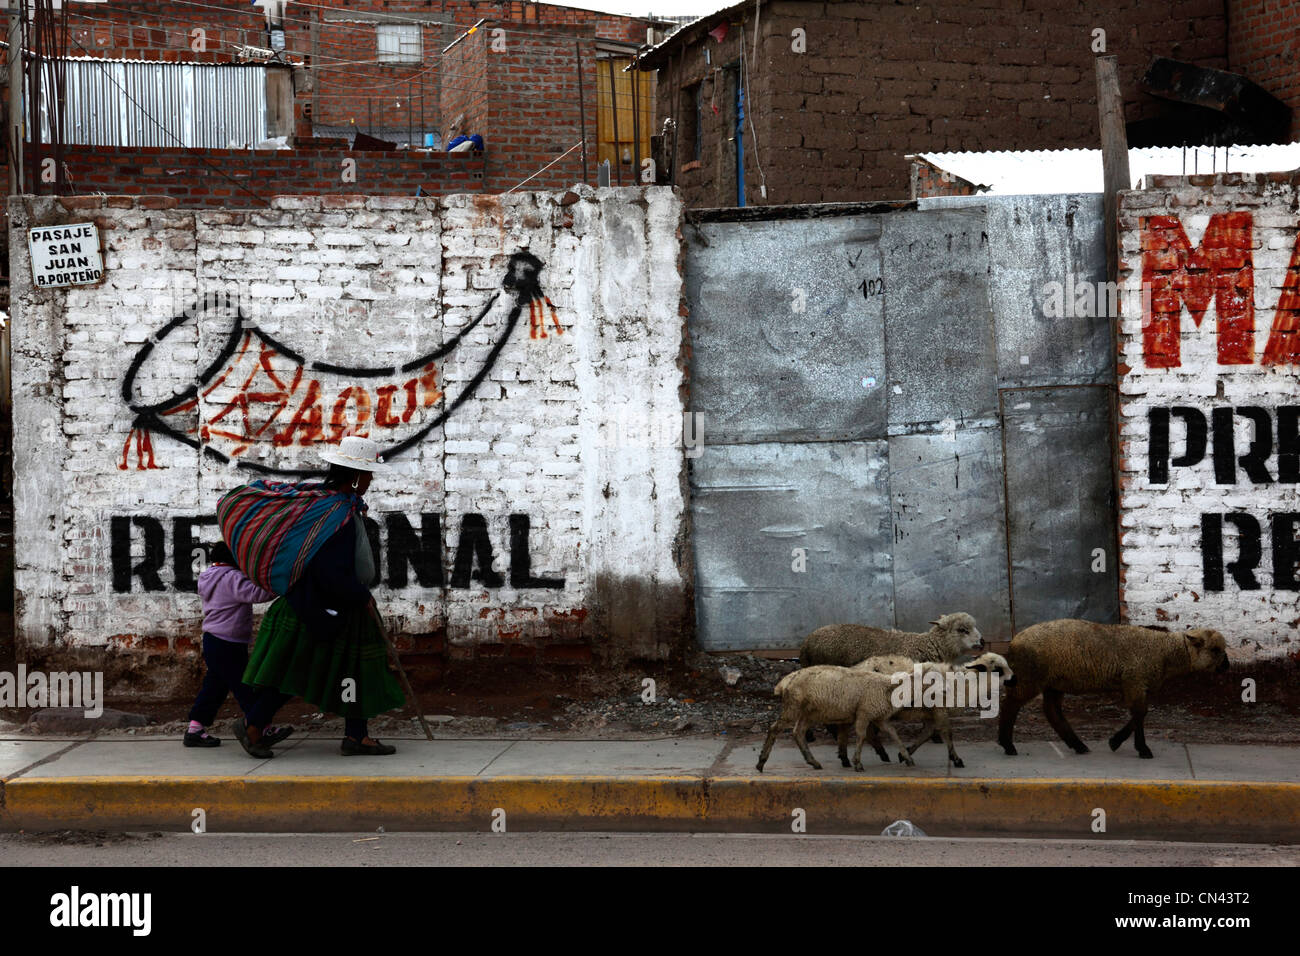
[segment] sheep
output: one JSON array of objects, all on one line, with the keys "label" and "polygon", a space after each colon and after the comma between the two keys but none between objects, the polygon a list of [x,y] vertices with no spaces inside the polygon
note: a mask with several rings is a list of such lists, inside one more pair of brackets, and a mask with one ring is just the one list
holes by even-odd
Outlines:
[{"label": "sheep", "polygon": [[1108,740],[1112,752],[1118,749],[1132,732],[1139,757],[1149,760],[1153,755],[1145,742],[1144,723],[1149,695],[1156,693],[1166,679],[1191,672],[1222,672],[1228,669],[1224,635],[1213,629],[1192,629],[1180,634],[1135,626],[1103,624],[1065,618],[1033,625],[1015,636],[1006,655],[1015,675],[1007,685],[999,722],[998,742],[1008,756],[1017,754],[1012,738],[1016,716],[1023,705],[1042,692],[1044,715],[1062,740],[1080,755],[1090,750],[1076,735],[1062,713],[1062,700],[1065,693],[1100,693],[1118,691],[1132,718]]},{"label": "sheep", "polygon": [[[896,654],[918,661],[951,662],[966,653],[982,646],[982,637],[972,616],[961,611],[944,615],[932,623],[929,632],[912,633],[851,624],[827,625],[812,632],[801,645],[799,661],[801,667],[831,664],[850,667],[872,656]],[[828,732],[838,738],[837,728],[827,727]],[[810,728],[807,737],[811,741],[812,732]]]},{"label": "sheep", "polygon": [[[925,725],[921,735],[907,749],[910,756],[928,740],[937,728],[940,740],[947,745],[949,761],[957,768],[964,768],[964,763],[956,753],[953,745],[950,720],[951,707],[916,706],[902,709],[894,717],[924,720]],[[1002,681],[1009,680],[1013,675],[1006,659],[1000,655],[990,652],[955,668],[947,664],[932,664],[931,669],[945,674],[955,670],[998,673]],[[889,676],[902,672],[911,680],[913,663],[905,658],[891,657],[868,658],[853,669],[867,669]],[[881,745],[877,735],[869,731],[873,748],[883,761],[889,762],[890,758]],[[841,747],[839,754],[842,764],[848,766],[846,751]],[[972,700],[967,696],[968,707]]]},{"label": "sheep", "polygon": [[931,623],[931,630],[920,633],[911,633],[852,624],[827,625],[812,632],[801,645],[799,660],[801,667],[816,665],[834,665],[850,667],[872,656],[896,654],[918,661],[950,662],[982,645],[982,637],[972,616],[962,611],[944,615]]},{"label": "sheep", "polygon": [[915,763],[907,753],[889,719],[898,709],[891,700],[893,684],[889,677],[865,669],[857,670],[831,665],[817,665],[795,671],[783,677],[774,690],[775,695],[782,698],[782,710],[770,728],[758,759],[757,770],[762,771],[779,730],[792,726],[795,741],[807,763],[815,769],[823,769],[810,752],[802,732],[812,722],[825,722],[841,725],[838,735],[841,745],[846,747],[848,724],[853,723],[857,736],[857,745],[852,764],[855,770],[862,771],[861,752],[868,726],[873,724],[886,733],[898,749],[899,760],[912,767]]}]

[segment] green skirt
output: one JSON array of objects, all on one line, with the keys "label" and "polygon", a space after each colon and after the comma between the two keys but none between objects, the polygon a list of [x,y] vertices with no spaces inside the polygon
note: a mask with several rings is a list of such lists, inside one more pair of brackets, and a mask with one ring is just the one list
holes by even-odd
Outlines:
[{"label": "green skirt", "polygon": [[285,694],[302,698],[326,712],[349,718],[368,718],[402,706],[406,702],[399,683],[387,666],[387,649],[374,614],[364,606],[345,612],[338,636],[332,640],[312,639],[286,599],[278,598],[264,616],[242,681],[252,686],[273,688]]}]

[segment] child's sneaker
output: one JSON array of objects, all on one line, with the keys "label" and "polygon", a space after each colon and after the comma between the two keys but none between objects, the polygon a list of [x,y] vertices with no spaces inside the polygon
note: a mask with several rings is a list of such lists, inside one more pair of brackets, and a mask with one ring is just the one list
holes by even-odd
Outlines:
[{"label": "child's sneaker", "polygon": [[221,744],[220,738],[210,735],[205,730],[197,732],[187,731],[184,736],[183,743],[184,747],[215,747]]}]

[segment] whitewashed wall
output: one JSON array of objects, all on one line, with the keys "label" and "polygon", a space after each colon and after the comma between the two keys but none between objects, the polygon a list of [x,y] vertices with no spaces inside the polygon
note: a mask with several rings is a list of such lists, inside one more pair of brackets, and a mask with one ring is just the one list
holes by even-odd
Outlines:
[{"label": "whitewashed wall", "polygon": [[[351,428],[392,446],[447,406],[485,364],[515,301],[502,284],[510,254],[524,249],[542,261],[541,289],[554,305],[562,333],[544,309],[546,337],[533,338],[528,307],[474,394],[375,480],[367,499],[380,528],[385,580],[378,597],[396,632],[448,641],[454,653],[581,660],[606,637],[624,654],[664,655],[688,616],[681,547],[683,451],[675,441],[628,438],[627,418],[654,423],[651,436],[682,433],[680,205],[668,188],[590,190],[570,192],[440,198],[282,197],[263,211],[181,211],[163,199],[29,197],[11,202],[17,623],[21,646],[31,655],[60,648],[188,648],[199,633],[199,601],[186,587],[194,557],[177,522],[210,515],[225,490],[259,475],[247,466],[313,467],[321,450]],[[37,291],[31,285],[25,230],[32,226],[84,221],[100,225],[107,276],[99,286]],[[420,536],[424,514],[440,517],[442,584],[422,585],[408,565],[406,587],[389,586],[392,514]],[[448,340],[500,292],[480,326],[435,366],[440,399],[425,409],[426,384],[417,382],[411,420],[402,421],[412,371],[364,377],[303,366],[314,361],[349,367],[401,366]],[[204,311],[154,342],[170,321],[214,293],[241,297],[245,323],[285,346],[258,366],[260,339],[246,352],[225,350],[231,312]],[[484,520],[500,584],[452,580],[464,525]],[[198,381],[198,406],[159,419],[221,455],[205,454],[157,429],[133,428],[140,407],[181,393]],[[511,515],[527,515],[530,574],[551,586],[511,585]],[[320,384],[321,435],[312,436],[308,393],[312,380]],[[216,541],[216,527],[200,524],[192,532],[197,542]],[[146,354],[124,398],[123,383],[142,348]],[[163,555],[148,548],[161,527]],[[378,405],[384,388],[389,397],[382,423]]]},{"label": "whitewashed wall", "polygon": [[[1132,623],[1219,628],[1240,658],[1289,656],[1300,650],[1300,496],[1297,492],[1297,413],[1300,401],[1300,183],[1291,173],[1257,176],[1156,177],[1155,189],[1122,193],[1120,228],[1123,292],[1120,334],[1121,578],[1123,609]],[[1199,329],[1188,310],[1208,289],[1209,298]],[[1206,442],[1202,455],[1196,435],[1204,425]],[[1168,419],[1168,447],[1160,438]],[[1143,282],[1152,286],[1144,306]],[[1176,332],[1168,317],[1179,316]]]}]

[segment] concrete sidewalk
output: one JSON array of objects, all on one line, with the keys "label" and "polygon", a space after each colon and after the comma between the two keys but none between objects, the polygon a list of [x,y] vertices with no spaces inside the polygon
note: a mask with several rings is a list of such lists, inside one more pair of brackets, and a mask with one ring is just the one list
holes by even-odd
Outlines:
[{"label": "concrete sidewalk", "polygon": [[[110,829],[188,830],[199,808],[210,831],[489,830],[502,810],[509,830],[789,832],[801,809],[808,833],[877,833],[895,819],[908,818],[932,835],[1024,835],[1299,843],[1300,839],[1300,748],[1151,741],[1156,759],[1140,760],[1129,745],[1116,754],[1097,741],[1091,754],[1076,756],[1054,741],[1019,742],[1020,757],[1005,757],[991,740],[960,742],[965,769],[947,767],[943,745],[928,744],[918,752],[916,768],[884,764],[866,751],[864,774],[840,768],[832,744],[822,739],[812,747],[825,770],[809,769],[785,734],[762,775],[753,770],[762,737],[684,736],[650,739],[390,739],[400,751],[388,758],[344,758],[338,754],[339,737],[302,733],[281,744],[273,760],[254,761],[231,739],[209,750],[185,749],[177,738],[151,736],[60,739],[11,736],[0,738],[0,830]],[[1098,809],[1105,812],[1105,833],[1093,831]]]}]

